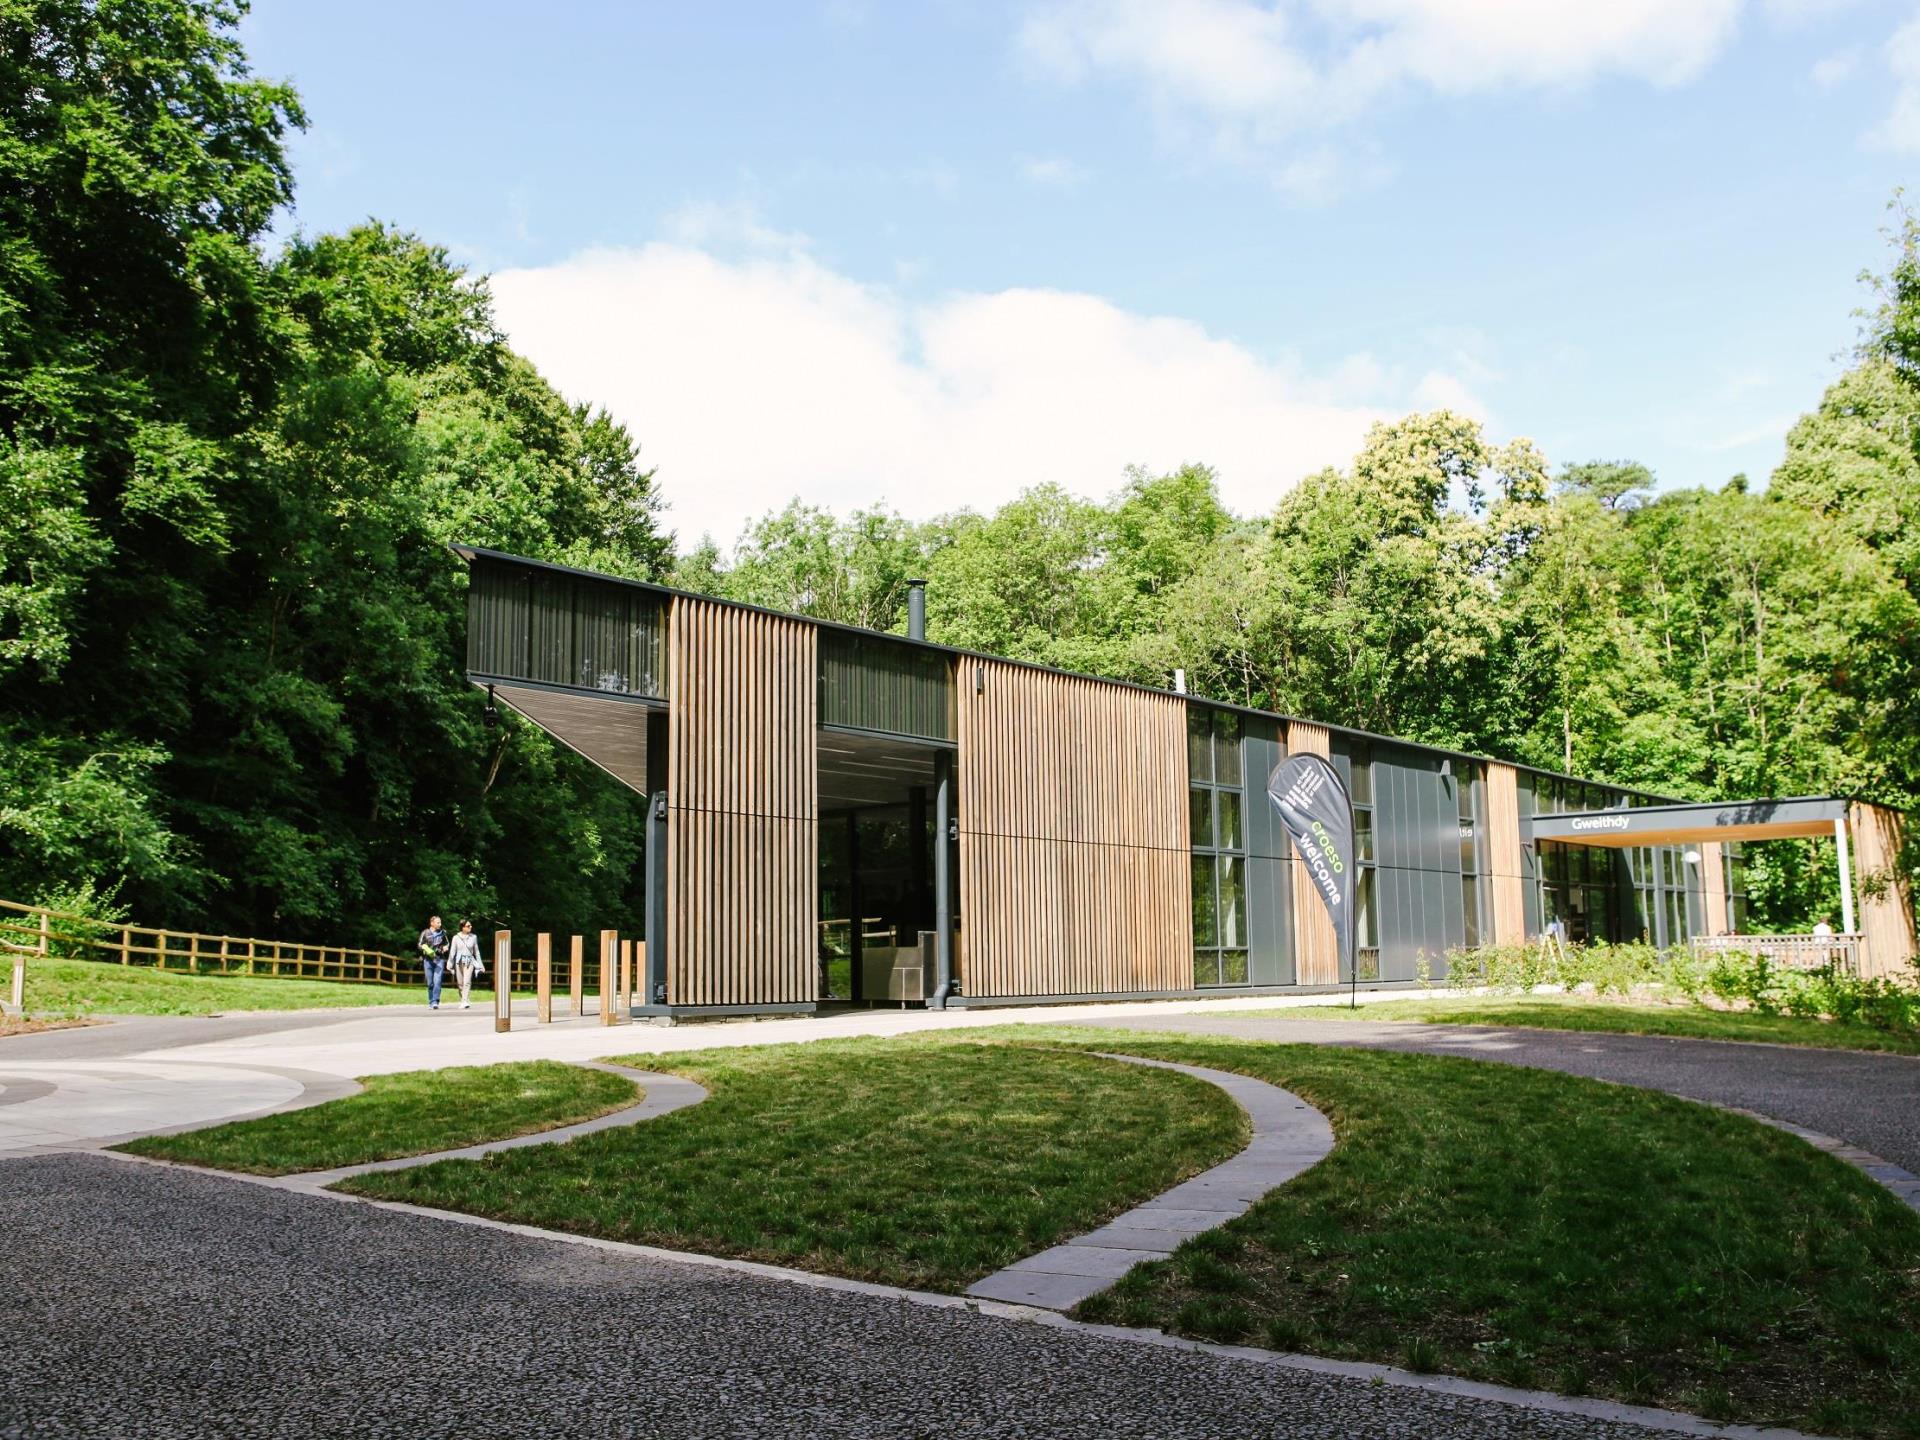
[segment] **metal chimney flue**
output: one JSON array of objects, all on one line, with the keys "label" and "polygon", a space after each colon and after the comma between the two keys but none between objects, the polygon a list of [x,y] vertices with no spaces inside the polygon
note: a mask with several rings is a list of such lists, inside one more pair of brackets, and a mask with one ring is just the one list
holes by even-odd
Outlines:
[{"label": "metal chimney flue", "polygon": [[923,641],[926,636],[926,579],[908,579],[907,634],[910,639]]}]

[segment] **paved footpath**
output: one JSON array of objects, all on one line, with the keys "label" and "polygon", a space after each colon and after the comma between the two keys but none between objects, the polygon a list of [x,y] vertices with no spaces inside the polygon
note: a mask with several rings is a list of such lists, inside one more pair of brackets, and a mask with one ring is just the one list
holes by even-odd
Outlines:
[{"label": "paved footpath", "polygon": [[1102,1337],[1005,1318],[632,1256],[96,1155],[70,1154],[0,1162],[0,1233],[8,1238],[7,1284],[0,1285],[0,1437],[199,1440],[203,1437],[651,1437],[1037,1437],[1102,1440],[1267,1437],[1307,1440],[1434,1437],[1650,1440],[1662,1432],[1622,1423]]},{"label": "paved footpath", "polygon": [[1133,1029],[1244,1037],[1286,1043],[1339,1044],[1472,1058],[1542,1068],[1661,1090],[1718,1105],[1749,1110],[1851,1142],[1913,1172],[1920,1173],[1920,1058],[1798,1047],[1660,1037],[1350,1020],[1317,1020],[1244,1014],[1142,1015],[1123,1022],[1103,1019],[1090,1023]]}]

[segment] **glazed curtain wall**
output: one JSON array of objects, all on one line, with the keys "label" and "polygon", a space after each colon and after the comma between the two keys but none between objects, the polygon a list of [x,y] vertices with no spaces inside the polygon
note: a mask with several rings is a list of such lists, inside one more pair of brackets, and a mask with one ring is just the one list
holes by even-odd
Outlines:
[{"label": "glazed curtain wall", "polygon": [[969,997],[1125,993],[1190,989],[1193,975],[1185,705],[1182,698],[999,662],[961,659],[958,669],[959,888],[964,911],[961,938],[963,990]]},{"label": "glazed curtain wall", "polygon": [[807,622],[678,596],[671,607],[669,656],[668,1003],[676,1006],[808,1004],[817,999],[818,803],[816,759],[817,627]]}]

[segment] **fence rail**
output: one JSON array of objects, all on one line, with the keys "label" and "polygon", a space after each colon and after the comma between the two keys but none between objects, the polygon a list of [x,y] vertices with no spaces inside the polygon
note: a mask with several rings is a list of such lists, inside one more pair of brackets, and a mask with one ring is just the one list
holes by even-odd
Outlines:
[{"label": "fence rail", "polygon": [[1832,967],[1846,974],[1859,974],[1865,936],[1859,933],[1828,935],[1739,935],[1695,936],[1690,943],[1695,956],[1735,953],[1760,956],[1783,968],[1812,970]]}]

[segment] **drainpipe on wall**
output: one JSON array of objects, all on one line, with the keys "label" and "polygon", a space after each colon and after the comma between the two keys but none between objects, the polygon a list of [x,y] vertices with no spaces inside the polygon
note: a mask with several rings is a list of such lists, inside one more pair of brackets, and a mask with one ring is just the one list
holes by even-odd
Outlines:
[{"label": "drainpipe on wall", "polygon": [[934,833],[934,872],[937,987],[928,1002],[929,1009],[944,1009],[954,989],[952,937],[953,933],[950,863],[950,831],[952,823],[951,787],[953,758],[944,751],[935,756],[936,771]]}]

